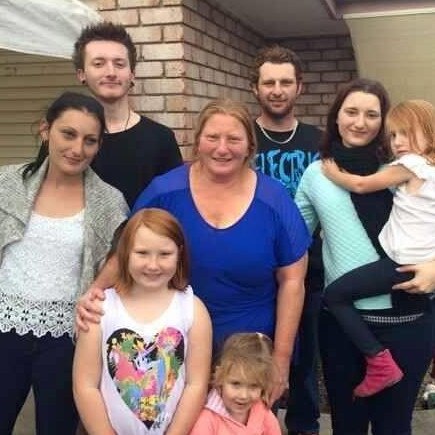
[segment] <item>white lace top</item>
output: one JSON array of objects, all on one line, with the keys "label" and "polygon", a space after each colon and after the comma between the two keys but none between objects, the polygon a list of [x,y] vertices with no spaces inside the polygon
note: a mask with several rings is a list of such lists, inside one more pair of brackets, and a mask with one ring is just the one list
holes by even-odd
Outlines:
[{"label": "white lace top", "polygon": [[63,218],[52,218],[39,215],[33,212],[29,221],[23,238],[19,241],[6,246],[3,253],[3,258],[0,269],[0,331],[6,332],[14,328],[18,334],[23,335],[31,331],[34,335],[39,337],[49,333],[55,338],[67,333],[72,336],[73,317],[75,302],[78,296],[84,233],[84,210],[74,216]]}]

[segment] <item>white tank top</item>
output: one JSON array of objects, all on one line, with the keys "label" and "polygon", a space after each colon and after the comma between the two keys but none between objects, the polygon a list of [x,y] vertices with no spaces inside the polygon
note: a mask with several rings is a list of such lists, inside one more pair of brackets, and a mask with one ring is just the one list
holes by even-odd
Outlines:
[{"label": "white tank top", "polygon": [[101,384],[101,391],[112,426],[119,435],[163,435],[171,421],[184,388],[185,380],[185,359],[187,354],[188,336],[193,320],[193,291],[189,285],[184,291],[176,291],[167,309],[153,322],[144,324],[136,321],[129,315],[115,290],[109,289],[105,291],[104,314],[101,322],[102,334],[102,354],[103,366]]}]

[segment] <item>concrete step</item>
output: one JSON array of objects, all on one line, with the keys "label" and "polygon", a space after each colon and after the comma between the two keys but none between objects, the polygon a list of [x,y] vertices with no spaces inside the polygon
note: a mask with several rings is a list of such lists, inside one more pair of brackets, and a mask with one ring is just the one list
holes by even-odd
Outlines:
[{"label": "concrete step", "polygon": [[[30,394],[22,410],[16,423],[13,435],[34,435],[34,416],[33,395]],[[414,412],[413,425],[413,435],[431,435],[435,434],[435,409],[430,410],[420,411]],[[321,428],[320,435],[330,435],[332,434],[329,414],[322,414],[320,421]],[[279,410],[278,416],[282,425],[283,423],[285,412],[284,410]],[[283,426],[283,434],[287,433]]]}]

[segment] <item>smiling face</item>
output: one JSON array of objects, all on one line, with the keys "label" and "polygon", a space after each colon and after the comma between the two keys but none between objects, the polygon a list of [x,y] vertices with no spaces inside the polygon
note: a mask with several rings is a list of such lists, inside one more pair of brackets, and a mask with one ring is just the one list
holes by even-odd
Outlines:
[{"label": "smiling face", "polygon": [[137,230],[134,239],[128,262],[128,270],[133,280],[135,286],[148,291],[153,290],[163,290],[169,288],[168,283],[176,273],[179,254],[178,247],[172,239],[158,234],[154,232],[142,224]]},{"label": "smiling face", "polygon": [[84,55],[84,65],[83,70],[79,69],[77,73],[78,78],[81,82],[85,81],[90,90],[96,98],[102,101],[113,102],[127,96],[132,81],[134,77],[129,60],[127,47],[120,43],[112,41],[91,41],[85,46]]},{"label": "smiling face", "polygon": [[233,116],[224,114],[213,114],[206,122],[200,134],[199,139],[197,152],[198,158],[203,168],[215,177],[230,176],[238,175],[247,164],[249,153],[249,149],[248,136],[245,128],[241,122]]},{"label": "smiling face", "polygon": [[54,174],[64,176],[81,176],[87,168],[97,153],[99,148],[101,133],[101,124],[95,116],[86,111],[71,109],[66,110],[57,117],[50,126],[45,122],[42,123],[40,133],[43,140],[48,141],[49,165],[50,171]]},{"label": "smiling face", "polygon": [[221,396],[226,409],[235,420],[243,424],[247,423],[249,416],[250,409],[255,402],[261,399],[262,390],[259,384],[254,381],[256,380],[247,379],[242,369],[233,366],[226,376],[220,388]]},{"label": "smiling face", "polygon": [[368,145],[379,133],[382,123],[380,101],[376,95],[359,91],[356,91],[349,94],[344,100],[338,112],[337,119],[338,132],[345,146],[350,148],[364,146]]},{"label": "smiling face", "polygon": [[259,69],[259,76],[258,83],[254,86],[253,90],[263,111],[272,119],[280,119],[285,117],[292,113],[295,102],[301,91],[301,83],[297,80],[294,66],[290,63],[281,63],[277,64],[269,62],[265,62]]}]

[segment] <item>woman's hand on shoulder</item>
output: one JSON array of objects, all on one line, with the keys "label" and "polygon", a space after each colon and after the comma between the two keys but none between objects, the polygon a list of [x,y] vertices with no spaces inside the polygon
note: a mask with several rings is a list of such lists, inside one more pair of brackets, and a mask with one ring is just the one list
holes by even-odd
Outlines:
[{"label": "woman's hand on shoulder", "polygon": [[95,286],[91,286],[86,293],[79,298],[76,305],[75,325],[77,332],[89,330],[88,323],[99,323],[104,312],[102,308],[102,302],[105,298],[104,289]]},{"label": "woman's hand on shoulder", "polygon": [[400,272],[410,272],[415,274],[414,278],[399,284],[393,285],[393,290],[402,290],[408,292],[408,293],[421,294],[431,293],[435,291],[435,260],[419,264],[402,266],[401,266],[396,269]]}]

